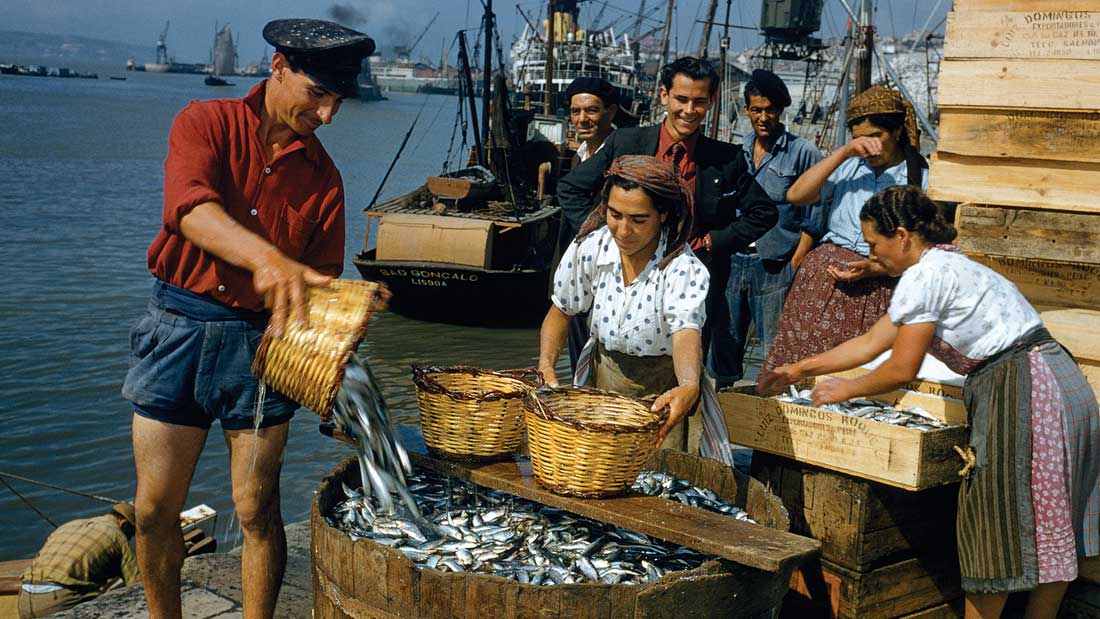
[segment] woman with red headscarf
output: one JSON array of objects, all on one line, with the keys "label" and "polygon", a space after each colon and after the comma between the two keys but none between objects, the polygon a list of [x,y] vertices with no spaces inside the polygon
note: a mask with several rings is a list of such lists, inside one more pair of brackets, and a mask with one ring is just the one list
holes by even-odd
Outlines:
[{"label": "woman with red headscarf", "polygon": [[[541,327],[539,369],[548,384],[557,385],[555,366],[572,317],[588,310],[592,336],[581,355],[574,381],[637,398],[655,397],[654,410],[668,406],[671,414],[659,433],[661,441],[690,412],[709,385],[703,380],[701,337],[709,279],[708,271],[685,242],[691,230],[693,192],[672,164],[644,155],[626,155],[615,160],[609,167],[600,205],[591,214],[573,243],[566,249],[555,274],[552,305]],[[669,446],[686,448],[686,432],[682,427],[665,442]],[[728,439],[715,448],[723,454],[711,456],[729,462]],[[708,455],[707,441],[715,439],[715,430],[703,421],[708,437],[704,444],[704,455]]]}]

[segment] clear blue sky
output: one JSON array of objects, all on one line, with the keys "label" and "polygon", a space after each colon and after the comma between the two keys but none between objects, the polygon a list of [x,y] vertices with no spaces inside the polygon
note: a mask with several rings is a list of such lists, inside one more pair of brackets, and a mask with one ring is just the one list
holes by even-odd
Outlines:
[{"label": "clear blue sky", "polygon": [[[201,61],[207,59],[216,23],[229,22],[238,36],[241,63],[257,60],[265,50],[260,33],[264,23],[272,19],[287,17],[328,18],[331,7],[339,5],[365,19],[357,26],[385,46],[410,42],[426,25],[436,11],[442,13],[422,41],[418,52],[437,58],[444,39],[449,46],[456,30],[464,25],[476,27],[481,11],[481,0],[323,0],[319,2],[302,0],[51,0],[1,0],[0,5],[0,29],[78,35],[149,46],[151,62],[155,41],[166,20],[171,21],[168,39],[169,52],[179,60]],[[877,25],[883,34],[903,34],[921,28],[939,0],[875,0]],[[674,39],[681,49],[694,49],[698,46],[699,26],[695,21],[702,18],[708,0],[679,0],[676,4]],[[516,5],[535,17],[547,2],[495,0],[494,7],[506,47],[524,26]],[[642,0],[608,0],[603,22],[620,19],[618,32],[631,29],[633,21],[624,13],[637,10]],[[823,36],[838,36],[848,18],[839,0],[825,0]],[[730,22],[756,27],[759,23],[760,0],[733,0]],[[731,46],[738,50],[759,43],[755,32],[735,30]],[[600,0],[582,1],[581,16],[582,27],[595,17],[604,3]],[[665,0],[647,0],[647,11],[663,20]],[[939,23],[952,1],[944,0],[930,22]],[[719,0],[719,22],[724,15],[726,1]]]}]

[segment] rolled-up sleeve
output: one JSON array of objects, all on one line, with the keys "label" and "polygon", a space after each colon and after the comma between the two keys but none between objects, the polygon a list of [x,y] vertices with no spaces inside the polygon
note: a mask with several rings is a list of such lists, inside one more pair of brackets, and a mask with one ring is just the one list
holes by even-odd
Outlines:
[{"label": "rolled-up sleeve", "polygon": [[704,265],[696,259],[686,260],[677,260],[669,265],[664,288],[663,309],[663,318],[667,326],[669,334],[685,329],[693,329],[701,331],[706,319],[705,302],[709,286],[709,273]]},{"label": "rolled-up sleeve", "polygon": [[597,234],[591,234],[579,243],[571,242],[564,252],[555,274],[553,291],[551,299],[555,306],[568,315],[572,316],[589,310],[593,301],[593,283],[595,278],[596,262]]},{"label": "rolled-up sleeve", "polygon": [[202,113],[201,108],[194,102],[178,114],[170,131],[168,153],[165,165],[163,222],[166,228],[178,233],[180,220],[195,207],[206,202],[224,203],[217,188],[221,173],[221,168],[218,161],[220,155],[212,119]]}]

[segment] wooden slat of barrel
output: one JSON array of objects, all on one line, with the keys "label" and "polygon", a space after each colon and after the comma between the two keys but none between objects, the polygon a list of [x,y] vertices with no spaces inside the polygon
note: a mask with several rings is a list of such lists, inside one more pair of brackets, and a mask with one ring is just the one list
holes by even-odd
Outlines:
[{"label": "wooden slat of barrel", "polygon": [[816,540],[733,519],[726,516],[661,498],[634,494],[613,498],[591,500],[560,496],[541,488],[532,476],[529,463],[509,461],[484,464],[471,464],[446,461],[412,451],[413,466],[456,477],[588,517],[721,557],[749,567],[772,572],[788,570],[820,554],[821,544]]}]

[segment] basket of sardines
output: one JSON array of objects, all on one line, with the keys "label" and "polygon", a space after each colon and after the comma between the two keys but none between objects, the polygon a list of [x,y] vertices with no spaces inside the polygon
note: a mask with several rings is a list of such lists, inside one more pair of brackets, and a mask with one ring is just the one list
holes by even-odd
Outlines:
[{"label": "basket of sardines", "polygon": [[313,410],[327,420],[331,412],[349,360],[363,338],[371,316],[385,305],[385,293],[382,284],[367,281],[333,280],[326,285],[307,287],[307,311],[304,325],[288,323],[278,338],[270,330],[266,331],[257,350],[252,367],[253,374],[268,387],[284,394],[304,406]]},{"label": "basket of sardines", "polygon": [[667,410],[653,412],[648,405],[636,399],[590,388],[541,389],[531,393],[525,399],[529,447],[533,473],[536,480],[545,487],[556,493],[590,498],[605,497],[623,492],[634,482],[646,460],[655,447],[658,430],[667,418]]},{"label": "basket of sardines", "polygon": [[518,449],[524,437],[524,395],[543,384],[541,376],[535,368],[497,371],[470,366],[437,367],[412,365],[413,379],[416,390],[422,431],[426,445],[432,452],[447,458],[466,461],[492,460],[509,456]]}]

